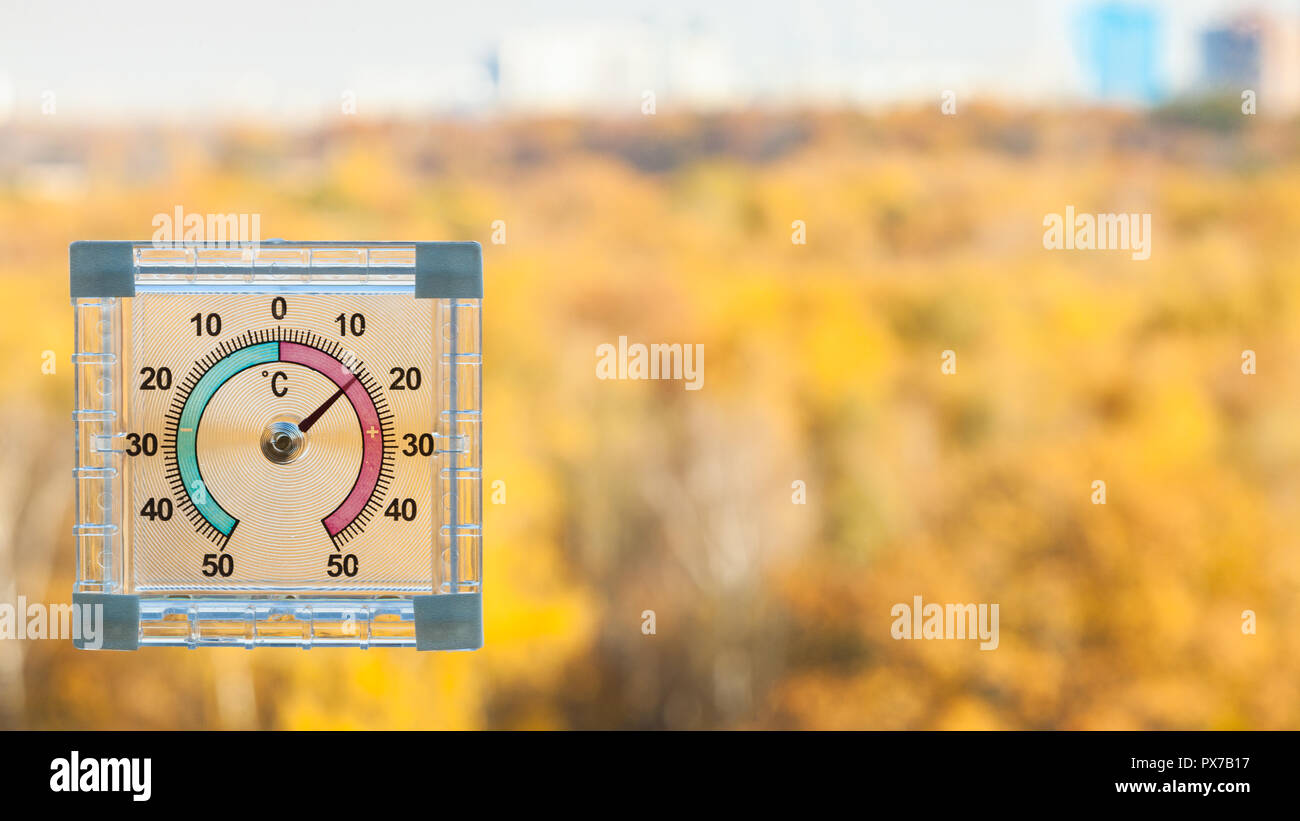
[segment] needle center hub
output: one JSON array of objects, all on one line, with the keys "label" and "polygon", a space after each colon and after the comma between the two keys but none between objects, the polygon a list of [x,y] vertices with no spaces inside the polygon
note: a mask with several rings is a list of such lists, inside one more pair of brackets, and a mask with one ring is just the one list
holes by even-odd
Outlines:
[{"label": "needle center hub", "polygon": [[269,423],[262,433],[260,443],[262,452],[267,459],[278,464],[285,464],[291,462],[302,454],[306,441],[305,435],[294,422],[281,420]]}]

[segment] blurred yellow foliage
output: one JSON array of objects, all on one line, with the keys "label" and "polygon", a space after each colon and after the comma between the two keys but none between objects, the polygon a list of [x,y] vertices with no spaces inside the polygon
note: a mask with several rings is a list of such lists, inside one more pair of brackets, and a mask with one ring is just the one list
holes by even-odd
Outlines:
[{"label": "blurred yellow foliage", "polygon": [[[485,504],[486,648],[470,655],[391,651],[79,653],[59,642],[0,643],[0,727],[409,727],[1300,728],[1300,504],[1300,278],[1300,157],[1292,125],[1211,134],[1134,115],[982,111],[951,119],[908,110],[881,117],[818,113],[597,122],[389,123],[279,133],[236,127],[199,134],[160,129],[0,132],[0,241],[3,458],[0,477],[0,593],[66,601],[71,585],[71,312],[67,302],[66,245],[76,238],[148,239],[156,212],[259,212],[264,238],[480,240],[485,247],[485,480],[505,482],[506,504]],[[1070,204],[1082,211],[1152,213],[1155,237],[1149,262],[1121,253],[1044,251],[1041,220]],[[889,609],[917,595],[929,601],[1000,603],[1000,648],[982,653],[974,642],[894,641]],[[705,389],[687,393],[679,382],[597,381],[594,348],[618,339],[705,345]],[[74,186],[46,184],[50,166],[74,168]],[[1241,373],[1244,350],[1257,352],[1258,374]],[[1258,635],[1242,634],[1244,610],[1258,615]],[[45,350],[57,352],[58,374],[41,373]],[[940,372],[943,351],[956,352],[956,374]],[[794,220],[806,224],[807,245],[791,243]],[[1106,505],[1092,504],[1093,481],[1106,482]],[[656,611],[656,634],[642,633],[643,610]],[[495,220],[505,221],[507,243],[490,243]],[[799,481],[808,503],[791,503]]]}]

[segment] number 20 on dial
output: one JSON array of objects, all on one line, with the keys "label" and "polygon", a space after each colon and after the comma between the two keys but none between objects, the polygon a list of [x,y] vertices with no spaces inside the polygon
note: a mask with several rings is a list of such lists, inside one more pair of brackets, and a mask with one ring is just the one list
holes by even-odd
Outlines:
[{"label": "number 20 on dial", "polygon": [[77,606],[103,608],[103,635],[76,640],[85,648],[134,649],[143,646],[410,646],[419,649],[471,649],[481,646],[481,251],[477,243],[276,243],[230,247],[107,242],[74,242],[70,254],[72,298],[76,317]]}]

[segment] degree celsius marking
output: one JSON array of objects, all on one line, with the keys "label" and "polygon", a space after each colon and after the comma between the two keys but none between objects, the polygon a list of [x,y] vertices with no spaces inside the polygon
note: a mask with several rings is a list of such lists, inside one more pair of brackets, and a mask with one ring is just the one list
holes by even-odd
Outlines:
[{"label": "degree celsius marking", "polygon": [[338,551],[340,545],[361,532],[377,510],[392,481],[392,464],[395,444],[390,427],[392,416],[377,384],[358,362],[346,367],[340,357],[341,347],[307,331],[275,329],[271,331],[251,331],[223,344],[197,363],[181,387],[168,414],[163,446],[167,457],[167,476],[181,507],[198,531],[224,549],[238,523],[208,492],[197,457],[197,438],[204,411],[212,397],[231,377],[249,368],[280,362],[301,365],[319,373],[335,384],[351,404],[359,422],[363,446],[361,465],[350,492],[321,522]]}]

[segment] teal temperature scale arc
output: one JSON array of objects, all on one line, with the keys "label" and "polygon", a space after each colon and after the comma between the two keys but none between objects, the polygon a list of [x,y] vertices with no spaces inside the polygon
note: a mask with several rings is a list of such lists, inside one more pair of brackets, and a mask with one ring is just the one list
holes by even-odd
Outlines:
[{"label": "teal temperature scale arc", "polygon": [[187,398],[180,417],[176,440],[177,465],[185,490],[196,509],[213,529],[228,539],[238,521],[219,505],[205,489],[197,459],[197,434],[199,422],[208,403],[219,388],[234,375],[250,367],[279,361],[279,342],[268,342],[253,345],[234,351],[221,359],[202,376]]},{"label": "teal temperature scale arc", "polygon": [[[371,380],[359,367],[355,373],[335,355],[325,352],[313,336],[287,332],[291,339],[255,342],[231,349],[227,345],[218,351],[229,351],[213,361],[183,397],[181,410],[175,417],[175,471],[172,485],[192,505],[194,524],[223,548],[239,523],[211,494],[203,480],[197,453],[197,440],[201,419],[211,399],[231,377],[249,368],[276,363],[302,365],[326,377],[339,388],[339,395],[345,396],[356,414],[362,443],[362,461],[349,495],[321,522],[336,547],[364,526],[377,503],[376,494],[385,491],[390,481],[387,446],[389,414],[379,407],[367,387]],[[249,334],[249,339],[266,338],[264,332]]]}]

